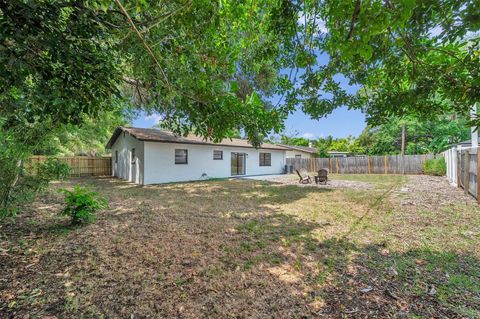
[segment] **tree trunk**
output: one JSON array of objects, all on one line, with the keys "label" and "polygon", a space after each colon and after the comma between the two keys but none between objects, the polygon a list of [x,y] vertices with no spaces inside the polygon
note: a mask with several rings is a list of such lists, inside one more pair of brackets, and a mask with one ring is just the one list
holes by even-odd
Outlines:
[{"label": "tree trunk", "polygon": [[22,160],[18,158],[16,166],[16,170],[15,175],[11,183],[6,187],[6,191],[4,192],[4,196],[2,199],[2,205],[4,208],[7,207],[8,203],[9,203],[11,194],[17,183],[19,179],[20,173],[20,168],[22,164]]},{"label": "tree trunk", "polygon": [[401,145],[401,155],[405,155],[406,133],[406,127],[405,123],[402,124],[402,128]]}]

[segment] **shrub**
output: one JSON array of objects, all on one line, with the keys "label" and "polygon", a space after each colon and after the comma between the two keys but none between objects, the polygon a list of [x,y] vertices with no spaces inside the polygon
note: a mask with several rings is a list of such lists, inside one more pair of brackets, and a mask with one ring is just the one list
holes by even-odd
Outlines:
[{"label": "shrub", "polygon": [[67,163],[56,158],[49,158],[38,165],[37,170],[37,175],[40,179],[45,181],[56,180],[64,180],[68,177],[70,172],[70,168]]},{"label": "shrub", "polygon": [[446,174],[446,163],[443,157],[439,157],[441,158],[433,159],[429,159],[424,162],[423,167],[423,172],[428,175],[443,176]]},{"label": "shrub", "polygon": [[15,217],[24,203],[28,202],[34,199],[37,194],[47,189],[48,185],[51,180],[62,180],[68,177],[70,169],[68,164],[57,159],[50,158],[45,161],[34,166],[29,164],[29,153],[25,150],[13,143],[7,144],[4,139],[0,144],[1,149],[0,156],[0,186],[0,218],[5,217]]},{"label": "shrub", "polygon": [[102,198],[97,192],[92,191],[88,188],[76,185],[73,191],[62,189],[58,190],[65,195],[65,200],[66,206],[61,213],[63,215],[70,216],[72,224],[90,223],[96,220],[95,212],[99,210],[107,207],[106,199]]},{"label": "shrub", "polygon": [[13,128],[8,120],[0,116],[0,219],[5,218],[13,218],[21,211],[24,204],[32,201],[38,193],[45,190],[48,186],[50,180],[55,179],[64,179],[68,174],[68,168],[67,164],[56,159],[49,159],[46,161],[35,165],[31,163],[30,156],[39,148],[43,145],[49,143],[52,132],[47,131],[48,123],[35,126],[26,125],[20,129],[19,127]]}]

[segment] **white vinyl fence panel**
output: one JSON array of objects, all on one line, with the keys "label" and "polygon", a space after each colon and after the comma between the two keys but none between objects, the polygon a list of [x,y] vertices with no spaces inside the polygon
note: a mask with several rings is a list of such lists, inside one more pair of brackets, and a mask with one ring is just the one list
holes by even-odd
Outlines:
[{"label": "white vinyl fence panel", "polygon": [[455,147],[444,152],[447,166],[447,175],[449,182],[453,185],[464,189],[465,192],[475,197],[480,204],[480,149],[475,147],[465,148]]}]

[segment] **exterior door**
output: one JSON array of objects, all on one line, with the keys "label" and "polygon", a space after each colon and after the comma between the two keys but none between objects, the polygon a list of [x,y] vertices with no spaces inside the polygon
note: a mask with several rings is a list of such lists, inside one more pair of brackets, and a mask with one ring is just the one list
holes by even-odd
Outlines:
[{"label": "exterior door", "polygon": [[240,153],[232,152],[231,155],[231,174],[232,176],[237,175],[245,175],[246,173],[246,168],[245,170],[246,164],[246,154],[244,153]]}]

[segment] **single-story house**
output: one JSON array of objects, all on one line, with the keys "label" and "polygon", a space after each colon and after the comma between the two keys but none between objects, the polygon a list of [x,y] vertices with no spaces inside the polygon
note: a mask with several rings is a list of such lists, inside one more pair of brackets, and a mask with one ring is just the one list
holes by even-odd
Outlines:
[{"label": "single-story house", "polygon": [[237,176],[279,174],[283,172],[286,161],[286,149],[281,146],[265,143],[258,148],[253,147],[246,139],[225,139],[218,144],[195,135],[177,136],[170,132],[153,129],[126,127],[118,127],[106,145],[112,152],[112,175],[138,184],[152,184],[198,180],[210,178],[223,178]]},{"label": "single-story house", "polygon": [[287,149],[286,153],[286,157],[289,158],[313,158],[318,157],[317,153],[317,149],[310,146],[309,147],[292,145],[278,144],[281,146]]}]

